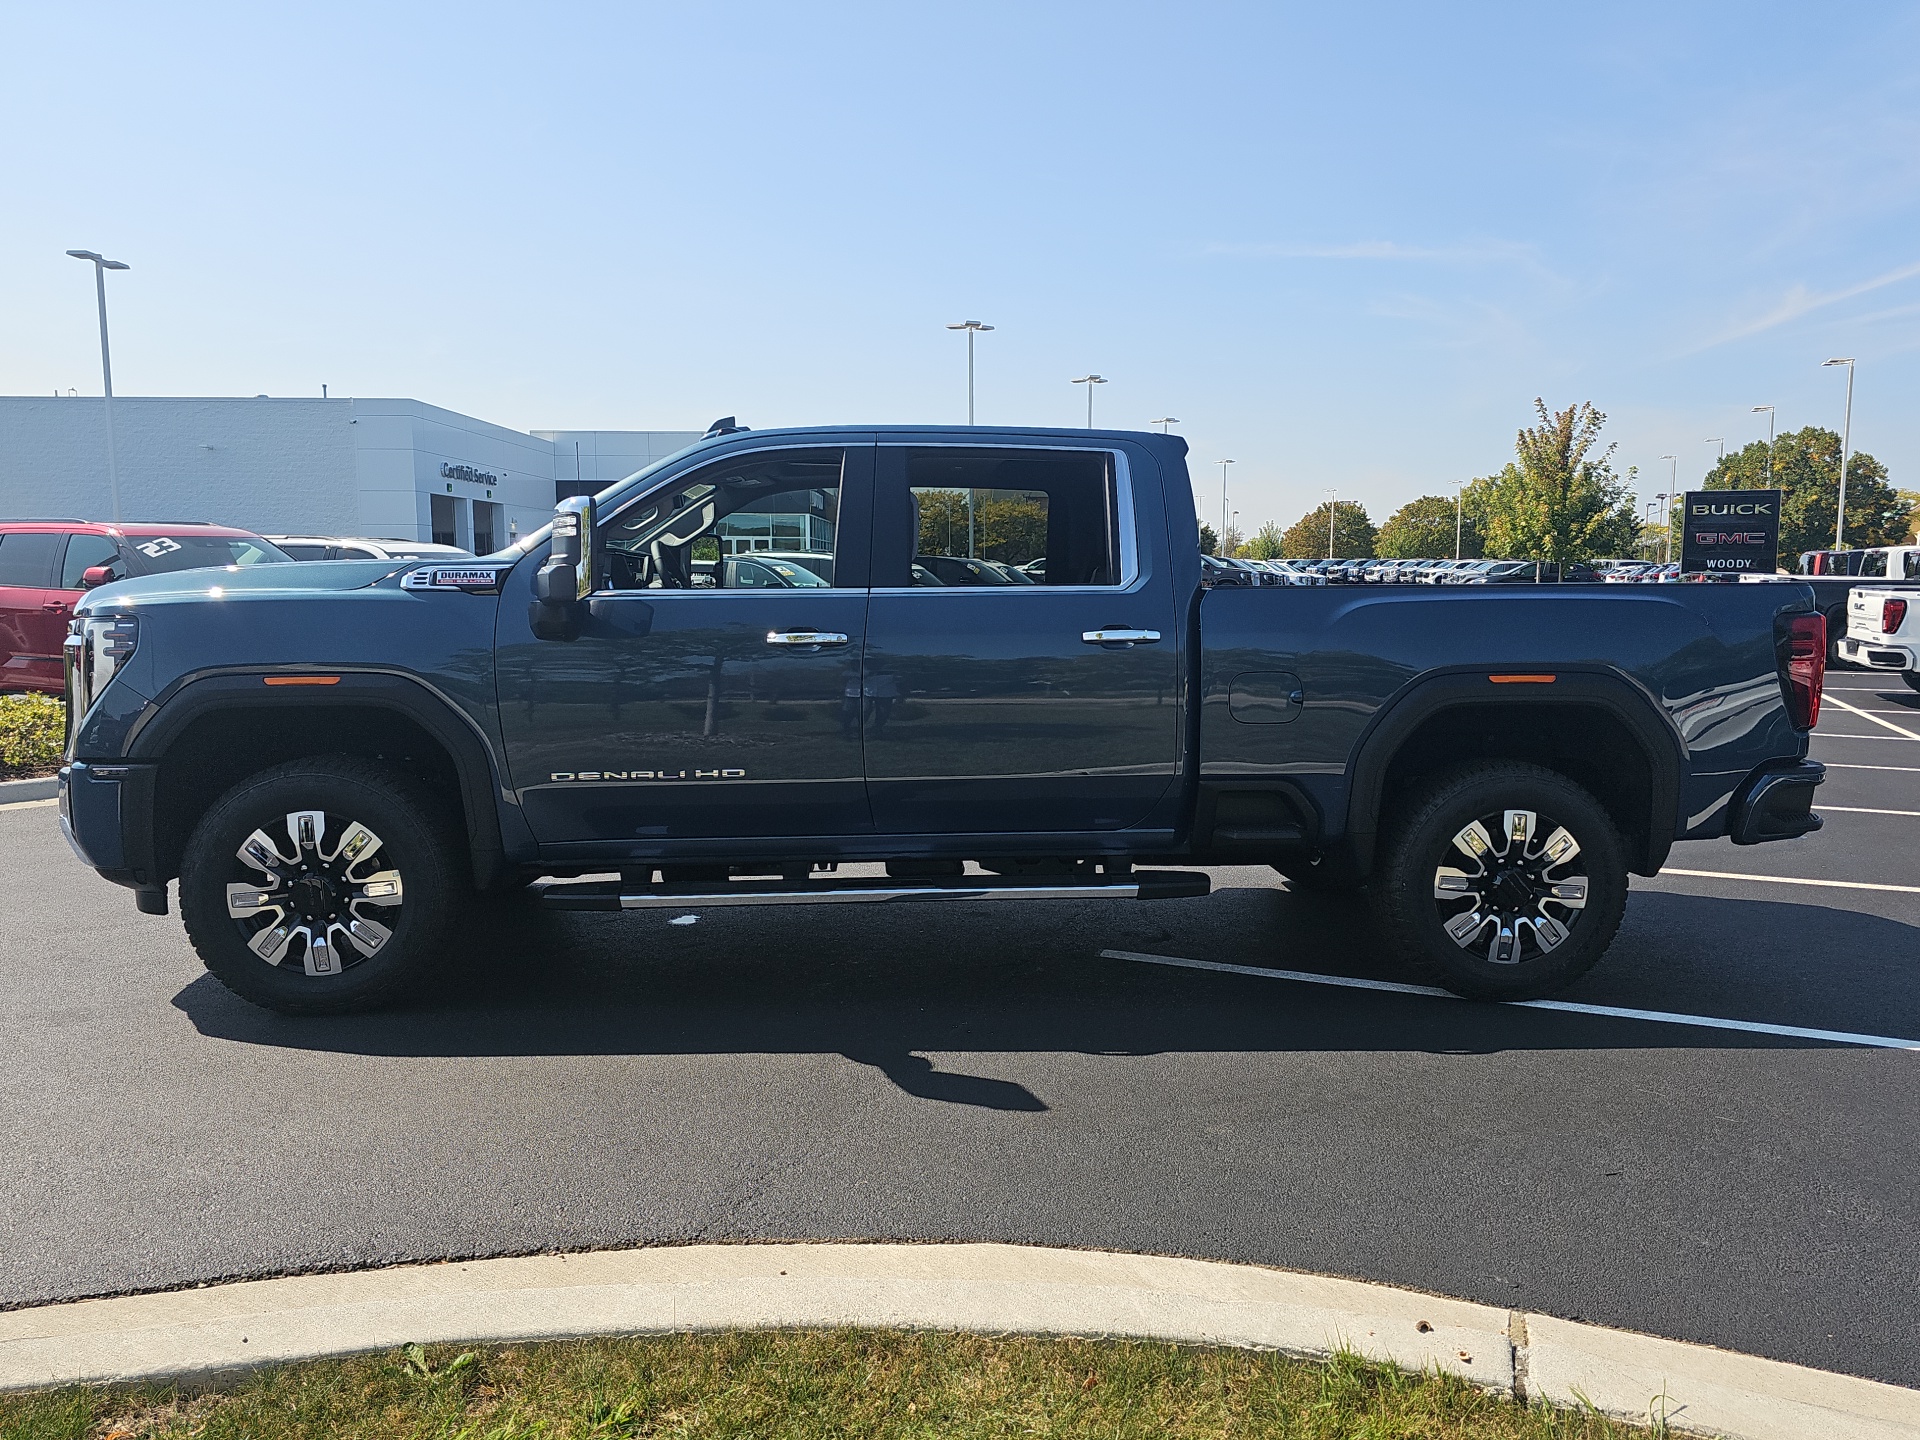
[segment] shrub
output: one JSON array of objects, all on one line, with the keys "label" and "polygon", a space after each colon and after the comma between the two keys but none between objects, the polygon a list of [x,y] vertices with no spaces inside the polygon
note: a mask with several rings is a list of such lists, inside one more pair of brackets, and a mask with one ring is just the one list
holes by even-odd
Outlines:
[{"label": "shrub", "polygon": [[41,692],[0,696],[0,776],[19,774],[29,775],[49,772],[57,766],[63,749],[66,719],[65,704],[59,699]]}]

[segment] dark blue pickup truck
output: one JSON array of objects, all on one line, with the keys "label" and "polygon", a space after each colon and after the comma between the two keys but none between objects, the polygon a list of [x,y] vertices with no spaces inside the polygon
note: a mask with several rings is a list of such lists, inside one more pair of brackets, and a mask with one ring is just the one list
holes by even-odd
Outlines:
[{"label": "dark blue pickup truck", "polygon": [[862,427],[750,432],[723,423],[703,441],[591,498],[563,502],[551,525],[502,553],[459,564],[356,560],[179,573],[109,584],[83,599],[66,646],[70,736],[61,789],[62,825],[84,860],[160,914],[174,877],[188,934],[211,971],[244,998],[290,1013],[364,1008],[431,976],[457,911],[482,893],[570,909],[1202,895],[1207,865],[1265,863],[1306,888],[1368,887],[1387,940],[1410,962],[1464,995],[1516,998],[1559,989],[1599,959],[1621,920],[1629,873],[1657,874],[1676,839],[1789,840],[1820,827],[1809,805],[1823,769],[1805,758],[1827,655],[1823,623],[1803,586],[1214,588],[1204,585],[1182,440],[1133,432]]}]

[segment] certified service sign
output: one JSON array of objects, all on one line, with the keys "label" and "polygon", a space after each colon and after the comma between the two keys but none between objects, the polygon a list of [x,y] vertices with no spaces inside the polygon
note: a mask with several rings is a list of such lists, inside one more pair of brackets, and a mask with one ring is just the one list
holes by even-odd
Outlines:
[{"label": "certified service sign", "polygon": [[1682,526],[1681,566],[1683,573],[1747,573],[1772,574],[1776,571],[1780,521],[1781,490],[1717,490],[1685,493]]}]

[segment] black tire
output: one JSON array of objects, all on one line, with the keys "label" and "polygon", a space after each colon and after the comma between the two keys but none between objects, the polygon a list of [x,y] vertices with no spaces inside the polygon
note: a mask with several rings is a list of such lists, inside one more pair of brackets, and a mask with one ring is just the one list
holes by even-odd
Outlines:
[{"label": "black tire", "polygon": [[[1417,790],[1390,820],[1371,890],[1389,941],[1414,968],[1456,994],[1485,999],[1530,999],[1557,992],[1590,969],[1606,951],[1623,917],[1628,887],[1625,848],[1610,816],[1591,794],[1564,776],[1533,764],[1478,761],[1437,776]],[[1470,831],[1477,821],[1488,850],[1481,858],[1472,857]],[[1557,862],[1552,858],[1563,829],[1576,847]],[[1516,851],[1510,815],[1529,816]]]},{"label": "black tire", "polygon": [[[294,761],[260,772],[231,789],[209,808],[187,843],[179,884],[181,912],[190,941],[210,972],[239,997],[282,1014],[335,1014],[378,1008],[425,980],[434,967],[463,897],[471,893],[458,835],[444,807],[413,779],[390,766],[349,756]],[[271,857],[259,851],[256,831],[272,843]],[[252,841],[253,862],[240,856]]]},{"label": "black tire", "polygon": [[1909,689],[1920,692],[1920,671],[1907,670],[1901,672],[1903,681]]}]

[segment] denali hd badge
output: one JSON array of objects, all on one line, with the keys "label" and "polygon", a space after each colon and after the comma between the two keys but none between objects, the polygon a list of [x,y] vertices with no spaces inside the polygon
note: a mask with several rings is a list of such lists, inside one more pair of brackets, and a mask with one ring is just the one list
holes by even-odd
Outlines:
[{"label": "denali hd badge", "polygon": [[401,579],[402,588],[410,590],[454,590],[478,594],[498,594],[501,581],[509,567],[477,566],[426,566],[408,572]]},{"label": "denali hd badge", "polygon": [[640,770],[609,770],[570,772],[550,772],[550,782],[644,781],[705,780],[741,779],[747,777],[745,769],[702,769],[670,771]]}]

